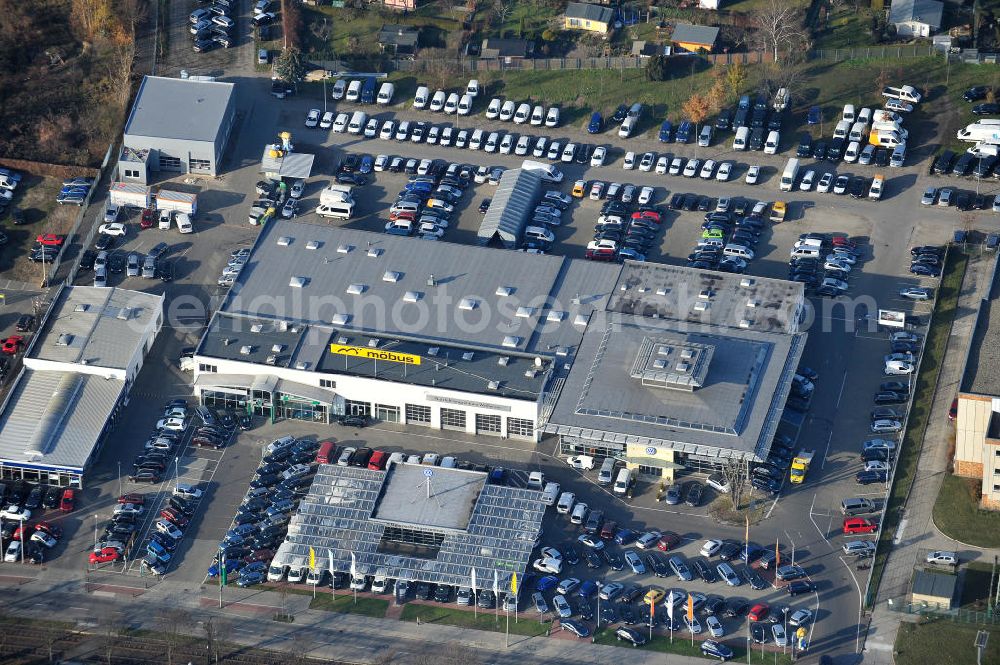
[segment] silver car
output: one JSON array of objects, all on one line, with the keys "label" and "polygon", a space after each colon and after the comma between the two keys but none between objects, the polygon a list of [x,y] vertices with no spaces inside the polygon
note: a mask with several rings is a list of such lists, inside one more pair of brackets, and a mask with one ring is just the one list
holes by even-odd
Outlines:
[{"label": "silver car", "polygon": [[135,277],[140,275],[140,266],[139,255],[136,253],[130,253],[127,258],[127,277]]}]

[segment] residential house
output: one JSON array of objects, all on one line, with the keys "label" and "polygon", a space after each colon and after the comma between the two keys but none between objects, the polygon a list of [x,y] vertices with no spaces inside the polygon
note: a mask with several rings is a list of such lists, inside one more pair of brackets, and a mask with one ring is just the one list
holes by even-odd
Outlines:
[{"label": "residential house", "polygon": [[906,37],[928,37],[934,32],[940,29],[944,3],[940,0],[893,0],[891,5],[888,22],[895,25],[898,35]]},{"label": "residential house", "polygon": [[383,6],[392,9],[410,11],[416,9],[417,5],[416,0],[381,0]]},{"label": "residential house", "polygon": [[614,12],[610,7],[588,3],[570,2],[567,6],[564,16],[564,28],[567,29],[588,31],[606,35],[612,31]]},{"label": "residential house", "polygon": [[534,47],[534,43],[529,40],[512,38],[508,39],[494,38],[483,39],[479,58],[492,60],[499,59],[511,60],[512,59],[522,59],[530,57],[533,53]]},{"label": "residential house", "polygon": [[699,8],[706,9],[718,10],[721,4],[720,0],[699,0]]},{"label": "residential house", "polygon": [[675,27],[670,41],[677,47],[691,52],[712,51],[719,33],[719,27],[678,23]]},{"label": "residential house", "polygon": [[412,57],[416,54],[419,37],[419,29],[413,26],[390,24],[384,24],[378,34],[378,42],[381,52],[400,57]]}]

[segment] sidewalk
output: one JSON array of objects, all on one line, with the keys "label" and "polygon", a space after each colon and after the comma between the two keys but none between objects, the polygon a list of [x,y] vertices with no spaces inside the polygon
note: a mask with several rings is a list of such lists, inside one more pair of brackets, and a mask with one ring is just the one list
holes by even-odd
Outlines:
[{"label": "sidewalk", "polygon": [[915,565],[927,549],[956,549],[956,543],[936,530],[933,523],[933,508],[944,476],[948,471],[948,446],[951,424],[946,417],[961,382],[965,358],[975,326],[977,306],[989,290],[995,256],[981,255],[970,259],[960,295],[955,319],[940,373],[916,474],[903,518],[895,535],[895,544],[888,556],[864,645],[864,662],[882,664],[892,662],[892,650],[900,622],[911,617],[888,609],[888,601],[905,602],[909,592],[910,581]]}]

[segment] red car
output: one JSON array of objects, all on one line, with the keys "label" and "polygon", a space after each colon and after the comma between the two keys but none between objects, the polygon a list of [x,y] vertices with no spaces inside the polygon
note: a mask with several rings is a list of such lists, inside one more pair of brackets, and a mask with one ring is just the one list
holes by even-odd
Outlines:
[{"label": "red car", "polygon": [[244,557],[243,561],[247,564],[260,561],[268,562],[274,557],[274,551],[269,549],[259,549]]},{"label": "red car", "polygon": [[44,521],[42,521],[37,523],[34,527],[35,531],[42,531],[54,538],[59,539],[62,535],[62,528]]},{"label": "red car", "polygon": [[587,249],[584,257],[587,259],[599,261],[613,261],[615,257],[615,251],[608,249],[597,249],[591,250]]},{"label": "red car", "polygon": [[853,517],[843,519],[843,533],[849,535],[861,533],[864,534],[873,533],[878,530],[878,524],[864,518]]},{"label": "red car", "polygon": [[12,540],[16,540],[20,541],[25,532],[29,535],[35,531],[35,527],[30,524],[25,524],[20,526],[14,531],[12,536]]},{"label": "red car", "polygon": [[140,505],[144,505],[144,495],[140,493],[130,493],[122,495],[118,499],[118,503],[122,504],[129,503]]},{"label": "red car", "polygon": [[660,214],[654,211],[646,210],[634,212],[631,216],[632,219],[645,219],[653,221],[657,223],[661,223],[661,218]]},{"label": "red car", "polygon": [[408,211],[391,211],[389,217],[390,221],[403,220],[416,221],[416,213]]},{"label": "red car", "polygon": [[769,606],[764,603],[758,603],[751,608],[748,615],[749,620],[755,622],[764,620],[767,616],[769,612]]},{"label": "red car", "polygon": [[171,508],[165,508],[160,512],[160,516],[168,520],[182,529],[188,525],[188,519],[176,511]]},{"label": "red car", "polygon": [[836,236],[832,238],[832,243],[834,247],[845,247],[856,248],[857,246],[856,242],[846,237],[840,236]]},{"label": "red car", "polygon": [[948,415],[949,421],[955,421],[957,417],[958,405],[958,398],[956,397],[953,401],[950,408]]},{"label": "red car", "polygon": [[105,547],[101,549],[92,551],[89,556],[89,560],[90,564],[98,564],[117,561],[120,557],[120,553],[115,547]]},{"label": "red car", "polygon": [[657,544],[657,549],[663,551],[667,551],[679,545],[681,542],[679,535],[673,532],[667,531],[662,534]]},{"label": "red car", "polygon": [[67,489],[63,491],[60,503],[60,510],[63,512],[72,512],[75,507],[75,490],[71,489]]},{"label": "red car", "polygon": [[141,229],[148,229],[155,225],[156,221],[156,215],[154,210],[150,208],[144,208],[141,215],[140,226]]},{"label": "red car", "polygon": [[48,246],[59,247],[65,242],[65,235],[51,234],[41,234],[36,237],[36,242],[44,246]]},{"label": "red car", "polygon": [[24,339],[23,336],[17,335],[12,335],[3,341],[0,349],[4,354],[15,355],[20,351],[24,343]]}]

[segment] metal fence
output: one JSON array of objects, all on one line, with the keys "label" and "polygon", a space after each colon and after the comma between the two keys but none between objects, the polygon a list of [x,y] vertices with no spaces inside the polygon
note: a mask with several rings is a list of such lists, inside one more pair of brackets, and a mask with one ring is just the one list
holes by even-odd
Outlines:
[{"label": "metal fence", "polygon": [[938,604],[904,602],[896,600],[888,603],[888,609],[898,613],[921,616],[930,619],[948,620],[957,623],[982,624],[989,624],[996,625],[1000,624],[1000,612],[995,608],[991,610],[952,609]]},{"label": "metal fence", "polygon": [[[117,141],[110,144],[93,185],[88,192],[72,227],[66,235],[66,240],[63,244],[56,258],[47,268],[45,279],[45,285],[51,284],[54,279],[63,259],[64,253],[79,230],[83,221],[90,210],[90,203],[98,187],[103,184],[103,180],[109,169],[116,167],[116,160],[111,159],[116,155]],[[86,238],[82,239],[80,250],[70,269],[67,279],[67,284],[72,284],[75,279],[84,250],[89,247],[98,228],[97,223],[91,225]]]},{"label": "metal fence", "polygon": [[815,49],[809,54],[810,59],[821,60],[840,61],[858,59],[910,59],[934,55],[936,51],[932,45],[908,45],[906,46],[874,46],[839,49]]}]

